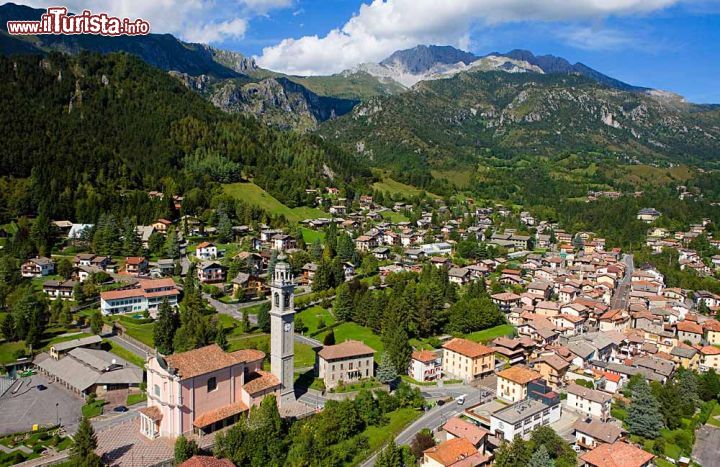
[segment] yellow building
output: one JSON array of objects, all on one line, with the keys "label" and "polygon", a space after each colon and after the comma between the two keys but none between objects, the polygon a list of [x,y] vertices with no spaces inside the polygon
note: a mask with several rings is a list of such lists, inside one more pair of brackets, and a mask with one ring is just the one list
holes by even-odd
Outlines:
[{"label": "yellow building", "polygon": [[705,339],[709,345],[720,345],[720,322],[713,320],[707,320],[703,325],[705,335]]},{"label": "yellow building", "polygon": [[497,384],[497,397],[504,400],[512,403],[520,401],[527,397],[527,387],[528,383],[537,379],[541,378],[541,374],[523,365],[517,365],[506,369],[498,373]]},{"label": "yellow building", "polygon": [[443,345],[443,360],[442,364],[444,373],[462,379],[467,382],[471,381],[479,377],[493,373],[495,366],[495,360],[494,351],[490,348],[481,344],[468,340],[460,338],[454,338]]}]

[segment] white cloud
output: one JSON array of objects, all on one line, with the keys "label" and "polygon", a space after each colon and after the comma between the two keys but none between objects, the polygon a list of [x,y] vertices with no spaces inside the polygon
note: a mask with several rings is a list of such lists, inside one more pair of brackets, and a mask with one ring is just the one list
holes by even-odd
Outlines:
[{"label": "white cloud", "polygon": [[559,31],[557,35],[567,41],[568,45],[581,49],[588,50],[609,50],[616,49],[620,47],[632,47],[636,39],[622,30],[593,27],[569,27]]},{"label": "white cloud", "polygon": [[86,9],[96,13],[106,13],[120,17],[126,17],[132,19],[141,18],[150,22],[152,33],[170,33],[186,41],[199,42],[221,42],[226,39],[235,39],[242,38],[247,30],[248,22],[253,16],[266,15],[271,10],[293,6],[294,0],[93,0],[66,0],[59,2],[55,0],[27,0],[30,6],[44,8],[61,4],[68,7],[71,12],[78,12]]},{"label": "white cloud", "polygon": [[[357,63],[382,60],[395,50],[411,47],[421,43],[440,43],[463,47],[468,45],[470,27],[475,24],[490,25],[511,22],[536,21],[540,22],[601,19],[609,16],[647,13],[668,7],[682,0],[446,0],[442,2],[435,0],[374,0],[369,4],[362,4],[358,12],[340,28],[334,29],[322,38],[316,35],[285,39],[278,44],[264,49],[262,56],[257,58],[260,65],[274,70],[295,74],[328,74],[350,68]],[[578,36],[578,44],[590,44],[589,39]],[[614,38],[608,35],[605,40],[610,43]],[[621,40],[618,35],[614,40]]]}]

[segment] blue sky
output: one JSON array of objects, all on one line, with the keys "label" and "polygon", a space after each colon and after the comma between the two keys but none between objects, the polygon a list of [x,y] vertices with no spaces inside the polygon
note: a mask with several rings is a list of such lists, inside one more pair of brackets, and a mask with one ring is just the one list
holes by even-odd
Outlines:
[{"label": "blue sky", "polygon": [[[143,17],[151,22],[153,32],[168,32],[190,41],[205,42],[256,57],[262,67],[294,74],[327,74],[341,71],[361,62],[377,62],[397,49],[408,48],[421,43],[451,45],[482,55],[493,51],[504,52],[516,48],[528,49],[537,54],[552,54],[583,63],[613,77],[633,84],[673,91],[694,102],[720,103],[720,0],[364,0],[166,0],[150,2],[143,0],[70,0],[65,3],[72,9],[86,8],[132,17]],[[47,7],[47,0],[36,0],[28,3]]]}]

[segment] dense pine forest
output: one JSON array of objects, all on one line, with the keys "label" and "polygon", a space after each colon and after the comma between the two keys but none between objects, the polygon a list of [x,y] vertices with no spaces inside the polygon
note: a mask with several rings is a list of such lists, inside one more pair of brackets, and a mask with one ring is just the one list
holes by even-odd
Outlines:
[{"label": "dense pine forest", "polygon": [[145,191],[155,190],[171,195],[189,193],[194,187],[208,192],[214,183],[250,179],[291,207],[308,202],[306,188],[322,188],[324,184],[349,188],[363,177],[370,177],[369,171],[342,152],[327,145],[319,138],[274,130],[248,117],[225,114],[166,74],[127,54],[100,55],[84,53],[74,57],[54,53],[47,56],[17,56],[0,58],[0,117],[4,142],[0,157],[0,221],[4,222],[21,215],[34,215],[41,211],[53,218],[68,218],[81,222],[93,222],[104,212],[136,216],[141,223],[169,213],[173,203],[150,200]]}]

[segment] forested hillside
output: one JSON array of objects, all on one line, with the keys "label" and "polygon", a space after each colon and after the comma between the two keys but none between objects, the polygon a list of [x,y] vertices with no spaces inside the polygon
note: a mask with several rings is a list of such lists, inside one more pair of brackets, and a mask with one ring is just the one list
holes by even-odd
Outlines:
[{"label": "forested hillside", "polygon": [[[3,220],[44,210],[48,216],[92,222],[103,212],[139,216],[139,221],[153,219],[172,204],[159,206],[148,200],[145,190],[157,190],[170,194],[192,193],[193,188],[202,187],[199,198],[210,190],[209,182],[232,182],[247,177],[291,207],[307,201],[306,187],[343,186],[369,174],[363,166],[315,137],[276,131],[250,118],[224,113],[165,73],[128,54],[99,55],[84,53],[74,57],[64,55],[0,57],[0,125],[3,129],[3,148],[0,154],[0,216]],[[202,204],[203,200],[191,200],[190,204]]]},{"label": "forested hillside", "polygon": [[409,183],[426,182],[431,168],[462,167],[468,169],[492,157],[507,159],[520,156],[549,157],[572,153],[585,154],[593,152],[630,161],[640,161],[665,164],[680,163],[711,164],[720,152],[720,121],[716,110],[667,98],[606,87],[589,78],[575,75],[546,75],[534,73],[508,73],[498,72],[463,72],[452,78],[419,82],[410,92],[387,97],[371,99],[356,106],[352,113],[323,125],[322,134],[380,165],[391,167]]}]

